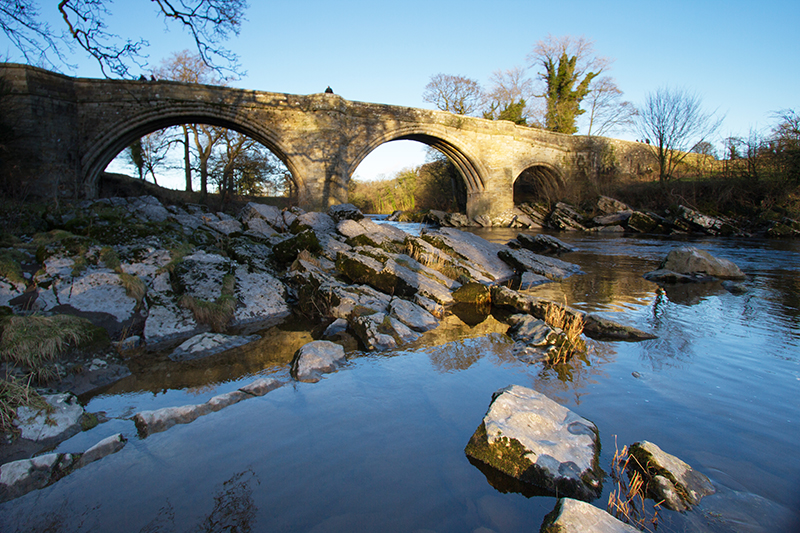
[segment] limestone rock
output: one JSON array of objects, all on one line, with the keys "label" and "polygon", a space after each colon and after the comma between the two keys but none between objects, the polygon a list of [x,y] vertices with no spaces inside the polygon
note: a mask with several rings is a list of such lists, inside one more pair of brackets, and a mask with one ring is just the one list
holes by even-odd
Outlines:
[{"label": "limestone rock", "polygon": [[278,388],[283,384],[280,381],[274,378],[261,378],[242,387],[239,390],[253,396],[263,396],[269,392]]},{"label": "limestone rock", "polygon": [[561,281],[574,274],[581,273],[580,266],[557,259],[537,254],[525,249],[514,250],[512,249],[503,249],[498,252],[498,256],[512,267],[520,271],[526,271],[535,273],[556,281]]},{"label": "limestone rock", "polygon": [[347,219],[352,220],[360,220],[364,218],[363,213],[357,207],[349,203],[344,204],[334,205],[328,208],[328,215],[336,222]]},{"label": "limestone rock", "polygon": [[498,252],[505,248],[503,245],[489,242],[473,234],[450,228],[442,228],[435,231],[425,231],[421,234],[421,238],[436,247],[459,259],[475,270],[484,273],[484,279],[475,279],[479,281],[485,281],[495,283],[500,283],[511,279],[514,275],[514,270],[498,257]]},{"label": "limestone rock", "polygon": [[231,260],[220,255],[199,250],[185,257],[174,269],[174,277],[177,281],[179,293],[196,298],[209,301],[214,301],[221,296],[224,278],[231,273],[232,264]]},{"label": "limestone rock", "polygon": [[43,397],[50,407],[46,409],[35,409],[25,406],[18,408],[16,425],[20,431],[20,437],[35,441],[43,441],[49,439],[62,439],[80,431],[80,420],[84,413],[83,407],[79,404],[76,396],[70,393],[62,393]]},{"label": "limestone rock", "polygon": [[528,314],[517,314],[509,317],[508,320],[511,326],[507,334],[515,340],[520,341],[528,345],[540,347],[555,343],[557,334],[542,320],[535,318]]},{"label": "limestone rock", "polygon": [[610,320],[595,314],[588,314],[584,316],[584,334],[587,336],[596,340],[610,340],[637,341],[648,340],[657,338],[657,336]]},{"label": "limestone rock", "polygon": [[263,220],[272,228],[277,231],[285,231],[288,226],[285,223],[282,211],[278,207],[249,202],[242,210],[239,215],[240,220],[246,224],[254,219],[259,219]]},{"label": "limestone rock", "polygon": [[744,273],[731,261],[714,257],[709,253],[694,247],[683,247],[671,250],[660,266],[660,269],[669,270],[680,274],[693,275],[704,275],[724,279],[746,279]]},{"label": "limestone rock", "polygon": [[665,231],[659,220],[651,214],[635,211],[628,217],[627,228],[630,230],[640,233],[664,233]]},{"label": "limestone rock", "polygon": [[202,333],[187,340],[170,353],[169,358],[174,361],[190,361],[210,356],[247,344],[261,338],[257,335],[245,336],[229,335],[214,333]]},{"label": "limestone rock", "polygon": [[598,199],[596,204],[598,209],[607,215],[613,214],[626,211],[630,211],[630,207],[626,204],[615,199],[605,196],[600,196]]},{"label": "limestone rock", "polygon": [[519,290],[529,290],[543,284],[555,281],[544,276],[530,272],[526,272],[521,273],[520,280],[520,285]]},{"label": "limestone rock", "polygon": [[292,362],[291,369],[292,376],[299,381],[308,382],[318,382],[321,378],[321,374],[334,372],[338,368],[346,362],[344,350],[340,345],[327,341],[314,341],[305,345],[297,351]]},{"label": "limestone rock", "polygon": [[413,330],[419,332],[425,332],[436,328],[439,324],[438,320],[429,312],[421,306],[407,300],[395,297],[389,304],[389,313],[390,317],[395,318]]},{"label": "limestone rock", "polygon": [[573,207],[562,202],[558,202],[553,210],[547,218],[547,225],[552,228],[564,231],[586,231],[585,218]]},{"label": "limestone rock", "polygon": [[247,327],[248,332],[274,325],[290,314],[290,310],[285,298],[286,294],[285,286],[268,272],[249,269],[241,264],[235,270],[236,280],[235,294],[238,303],[230,326],[237,328]]},{"label": "limestone rock", "polygon": [[84,452],[79,460],[77,464],[77,468],[82,468],[88,464],[115,453],[119,451],[125,446],[127,439],[121,434],[115,434],[102,440]]},{"label": "limestone rock", "polygon": [[134,415],[133,420],[140,436],[144,438],[149,435],[167,430],[177,424],[184,424],[189,423],[204,415],[210,413],[211,409],[203,403],[198,405],[189,405],[163,408],[156,410],[150,410],[142,411]]},{"label": "limestone rock", "polygon": [[368,351],[383,351],[393,349],[397,347],[417,340],[420,335],[398,320],[382,312],[354,317],[350,320],[350,327]]},{"label": "limestone rock", "polygon": [[452,293],[453,298],[457,303],[461,303],[479,306],[487,306],[491,304],[491,293],[490,289],[481,283],[471,282],[463,285]]},{"label": "limestone rock", "polygon": [[282,263],[291,263],[301,251],[305,250],[313,253],[317,253],[322,249],[319,238],[313,229],[307,228],[278,243],[273,246],[273,254],[276,260]]},{"label": "limestone rock", "polygon": [[243,230],[242,224],[237,220],[222,220],[218,221],[209,221],[205,224],[214,231],[222,235],[227,236],[237,233],[241,233]]},{"label": "limestone rock", "polygon": [[[632,211],[624,211],[616,213],[602,216],[598,216],[592,219],[593,224],[597,226],[605,226],[618,227],[618,225],[627,223],[633,213]],[[599,228],[598,231],[602,231]]]},{"label": "limestone rock", "polygon": [[0,502],[7,501],[21,496],[27,493],[44,487],[56,481],[65,475],[74,464],[76,458],[71,454],[52,453],[31,458],[15,461],[0,466]]},{"label": "limestone rock", "polygon": [[630,446],[629,454],[637,460],[628,463],[629,468],[636,468],[650,483],[645,484],[651,492],[651,496],[657,501],[664,500],[665,506],[673,510],[680,511],[686,510],[697,504],[703,497],[714,493],[715,489],[708,478],[678,458],[666,453],[653,443],[646,441],[641,441]]},{"label": "limestone rock", "polygon": [[544,234],[531,235],[520,233],[516,239],[522,247],[536,253],[551,254],[560,254],[574,251],[574,247],[566,244],[554,237]]},{"label": "limestone rock", "polygon": [[600,446],[598,432],[594,424],[553,401],[537,391],[516,385],[512,385],[496,392],[486,415],[464,450],[468,455],[493,467],[512,477],[558,494],[589,501],[598,497],[601,491],[604,473],[598,466]]},{"label": "limestone rock", "polygon": [[712,217],[691,209],[680,204],[675,210],[675,216],[679,219],[688,223],[690,229],[712,235],[732,236],[741,234],[740,230],[727,220],[720,218]]},{"label": "limestone rock", "polygon": [[569,498],[560,498],[554,510],[546,516],[540,529],[540,533],[640,533],[638,529],[619,520],[600,508],[582,501]]}]

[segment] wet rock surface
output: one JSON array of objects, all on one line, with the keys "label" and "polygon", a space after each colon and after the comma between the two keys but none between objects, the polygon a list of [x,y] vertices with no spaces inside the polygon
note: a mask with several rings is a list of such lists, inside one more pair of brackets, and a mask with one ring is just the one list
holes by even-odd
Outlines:
[{"label": "wet rock surface", "polygon": [[600,446],[598,432],[594,424],[556,403],[537,391],[516,385],[512,385],[496,392],[486,415],[465,449],[466,454],[499,470],[512,477],[555,493],[589,501],[597,498],[600,494],[604,473],[598,466]]},{"label": "wet rock surface", "polygon": [[628,463],[630,468],[638,470],[648,482],[647,486],[650,494],[656,501],[664,501],[664,506],[670,509],[678,511],[684,511],[698,504],[703,497],[715,493],[715,488],[707,477],[676,457],[665,452],[652,442],[642,441],[631,445],[629,453],[636,460]]},{"label": "wet rock surface", "polygon": [[623,522],[612,516],[607,512],[591,504],[582,501],[569,498],[560,498],[554,510],[546,516],[539,533],[636,533],[640,531],[632,526]]}]

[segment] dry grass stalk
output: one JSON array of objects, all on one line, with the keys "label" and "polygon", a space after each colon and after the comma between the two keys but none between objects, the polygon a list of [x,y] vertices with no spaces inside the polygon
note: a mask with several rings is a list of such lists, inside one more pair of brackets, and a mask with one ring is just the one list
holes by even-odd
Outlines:
[{"label": "dry grass stalk", "polygon": [[629,455],[627,446],[623,446],[622,450],[618,450],[615,435],[615,452],[612,462],[611,476],[616,488],[610,492],[607,508],[608,512],[620,520],[634,526],[643,531],[655,531],[658,524],[658,513],[661,502],[655,503],[652,510],[652,518],[648,518],[648,509],[645,502],[647,488],[643,478],[638,470],[628,468],[629,461],[636,459]]},{"label": "dry grass stalk", "polygon": [[565,307],[554,303],[548,303],[545,309],[545,314],[544,321],[552,328],[562,331],[561,339],[557,345],[557,349],[552,351],[548,356],[548,362],[553,365],[562,364],[568,362],[574,354],[586,351],[586,344],[582,337],[584,325],[584,321],[582,316],[576,313],[569,313]]},{"label": "dry grass stalk", "polygon": [[16,417],[16,408],[23,406],[28,406],[34,408],[44,408],[48,405],[44,400],[30,385],[31,375],[27,382],[22,383],[9,375],[4,379],[0,379],[0,431],[7,432],[14,431],[13,421]]}]

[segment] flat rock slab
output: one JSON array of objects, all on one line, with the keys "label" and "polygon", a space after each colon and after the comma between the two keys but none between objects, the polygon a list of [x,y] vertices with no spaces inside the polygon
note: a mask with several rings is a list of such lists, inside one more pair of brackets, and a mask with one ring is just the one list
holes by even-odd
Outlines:
[{"label": "flat rock slab", "polygon": [[76,395],[68,393],[44,396],[45,401],[49,404],[49,408],[39,410],[24,406],[17,409],[17,425],[22,438],[34,441],[41,441],[53,438],[61,438],[76,433],[80,430],[80,421],[85,409],[78,403]]},{"label": "flat rock slab", "polygon": [[557,503],[556,508],[546,516],[539,533],[640,533],[639,530],[621,521],[599,508],[585,502],[569,498],[561,498]]},{"label": "flat rock slab", "polygon": [[314,341],[305,345],[297,351],[291,365],[291,373],[293,377],[299,381],[306,382],[318,382],[321,378],[321,374],[333,372],[346,362],[344,350],[341,345],[328,341]]},{"label": "flat rock slab", "polygon": [[187,361],[199,359],[220,353],[249,343],[261,339],[259,335],[241,336],[229,335],[213,333],[202,333],[189,339],[176,348],[168,357],[174,361]]},{"label": "flat rock slab", "polygon": [[134,415],[133,419],[140,437],[144,438],[152,434],[164,431],[178,424],[187,424],[202,416],[219,410],[252,397],[261,396],[281,386],[281,382],[273,378],[261,378],[237,390],[215,396],[203,404],[178,406],[140,412]]},{"label": "flat rock slab", "polygon": [[709,479],[680,459],[665,452],[656,445],[647,441],[641,441],[630,446],[629,454],[637,460],[627,463],[632,467],[640,471],[648,482],[648,490],[656,501],[664,500],[664,504],[667,508],[678,511],[684,511],[699,503],[700,499],[715,492],[714,488]]},{"label": "flat rock slab", "polygon": [[69,454],[53,453],[7,463],[0,466],[0,502],[7,501],[21,496],[31,491],[43,488],[55,482],[74,471],[100,459],[119,451],[125,446],[126,440],[121,434],[116,434],[100,441],[82,454]]},{"label": "flat rock slab", "polygon": [[540,275],[552,280],[561,281],[572,275],[581,273],[580,266],[554,258],[541,255],[526,249],[503,249],[498,252],[498,256],[512,267],[521,272],[532,272]]},{"label": "flat rock slab", "polygon": [[574,247],[570,246],[556,238],[545,234],[530,235],[521,233],[517,235],[517,240],[522,247],[536,253],[555,254],[565,253],[574,251]]},{"label": "flat rock slab", "polygon": [[558,494],[589,501],[598,497],[602,489],[602,480],[605,474],[598,465],[600,446],[597,429],[594,424],[553,401],[537,391],[516,385],[512,385],[496,392],[486,415],[465,449],[466,454],[512,477]]}]

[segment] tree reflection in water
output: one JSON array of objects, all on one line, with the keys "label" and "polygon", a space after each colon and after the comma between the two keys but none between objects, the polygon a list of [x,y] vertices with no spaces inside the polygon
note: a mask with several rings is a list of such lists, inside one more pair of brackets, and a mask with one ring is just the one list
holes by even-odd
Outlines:
[{"label": "tree reflection in water", "polygon": [[[253,470],[249,469],[235,474],[223,484],[214,497],[214,509],[197,526],[187,529],[191,531],[201,531],[205,533],[233,532],[240,533],[250,533],[253,529],[258,509],[253,500],[253,483],[259,486],[260,482]],[[168,500],[153,520],[140,530],[140,533],[170,533],[176,531],[173,505]]]}]

